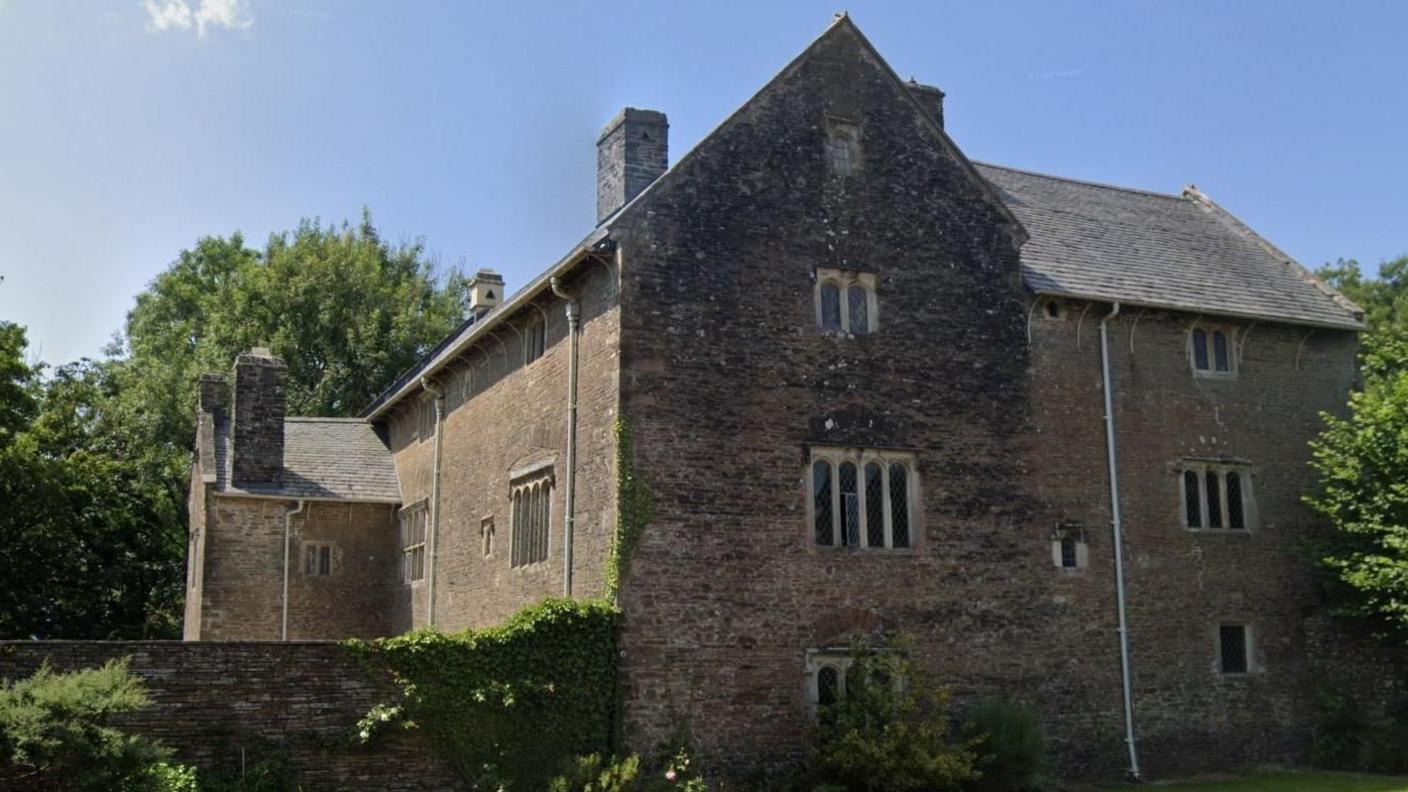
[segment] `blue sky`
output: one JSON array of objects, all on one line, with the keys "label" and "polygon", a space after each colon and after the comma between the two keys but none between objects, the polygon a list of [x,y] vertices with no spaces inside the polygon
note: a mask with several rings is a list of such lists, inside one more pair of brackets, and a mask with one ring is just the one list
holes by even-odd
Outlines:
[{"label": "blue sky", "polygon": [[[516,289],[582,237],[594,222],[594,143],[601,126],[624,104],[663,110],[670,117],[672,161],[692,146],[824,29],[838,4],[809,2],[357,2],[349,0],[0,0],[0,318],[28,325],[34,352],[51,363],[95,354],[121,325],[134,295],[198,237],[241,230],[255,244],[306,216],[341,221],[369,206],[386,238],[422,239],[443,264],[495,267]],[[898,73],[945,89],[949,132],[972,159],[1162,191],[1193,182],[1309,267],[1347,256],[1370,265],[1408,252],[1408,47],[1408,3],[1182,2],[930,2],[852,2],[846,8]]]}]

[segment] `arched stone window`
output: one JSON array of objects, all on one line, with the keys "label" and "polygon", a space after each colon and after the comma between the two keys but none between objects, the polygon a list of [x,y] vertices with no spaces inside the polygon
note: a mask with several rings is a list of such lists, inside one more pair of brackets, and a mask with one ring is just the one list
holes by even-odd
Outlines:
[{"label": "arched stone window", "polygon": [[1192,365],[1195,375],[1202,377],[1213,377],[1228,378],[1236,375],[1236,351],[1233,347],[1234,332],[1232,328],[1224,326],[1210,327],[1199,326],[1192,329],[1189,335],[1189,346]]},{"label": "arched stone window", "polygon": [[912,455],[903,452],[813,447],[808,479],[808,510],[815,543],[822,547],[847,547],[881,549],[903,549],[911,546],[914,504]]},{"label": "arched stone window", "polygon": [[875,332],[878,328],[877,314],[878,304],[875,290],[876,278],[874,273],[824,268],[818,268],[816,272],[816,284],[815,300],[818,326],[824,332],[843,332],[852,335],[863,335]]}]

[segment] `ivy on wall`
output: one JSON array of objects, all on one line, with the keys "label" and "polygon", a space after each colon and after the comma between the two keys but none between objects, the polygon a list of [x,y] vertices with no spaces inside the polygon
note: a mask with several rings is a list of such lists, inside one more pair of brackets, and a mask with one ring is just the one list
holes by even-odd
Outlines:
[{"label": "ivy on wall", "polygon": [[633,464],[631,428],[627,419],[618,416],[613,425],[616,450],[617,500],[616,523],[609,551],[604,577],[605,597],[613,603],[618,601],[620,589],[629,568],[632,556],[645,527],[653,519],[653,505],[649,489],[636,475]]},{"label": "ivy on wall", "polygon": [[392,699],[373,707],[358,725],[358,739],[365,744],[388,728],[416,728],[426,735],[434,751],[474,788],[542,789],[572,756],[612,752],[616,706],[616,640],[619,611],[606,601],[549,599],[522,610],[500,626],[454,633],[423,630],[369,642],[354,639],[345,644],[375,673],[387,674],[394,686]]}]

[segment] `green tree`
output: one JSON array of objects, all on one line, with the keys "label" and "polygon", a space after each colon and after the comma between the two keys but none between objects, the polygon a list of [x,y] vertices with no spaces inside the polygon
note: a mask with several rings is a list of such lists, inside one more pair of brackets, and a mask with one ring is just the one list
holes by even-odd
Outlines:
[{"label": "green tree", "polygon": [[1365,621],[1385,638],[1408,643],[1408,255],[1382,264],[1378,277],[1366,278],[1354,260],[1320,268],[1319,275],[1365,309],[1369,332],[1364,336],[1361,357],[1362,388],[1350,397],[1348,417],[1325,416],[1327,427],[1312,445],[1312,465],[1320,478],[1320,490],[1306,501],[1330,522],[1333,530],[1314,548],[1317,560],[1326,577],[1327,590],[1336,612]]},{"label": "green tree", "polygon": [[99,638],[175,636],[179,625],[188,516],[186,502],[194,428],[196,380],[203,371],[228,371],[239,351],[266,345],[289,363],[288,397],[290,414],[353,415],[464,319],[468,281],[455,269],[438,278],[420,243],[388,245],[365,213],[359,225],[328,226],[305,220],[293,231],[273,234],[262,251],[249,248],[240,234],[204,238],[184,252],[139,295],[123,330],[102,361],[85,360],[59,367],[48,377],[25,363],[24,329],[0,323],[0,524],[0,637]]}]

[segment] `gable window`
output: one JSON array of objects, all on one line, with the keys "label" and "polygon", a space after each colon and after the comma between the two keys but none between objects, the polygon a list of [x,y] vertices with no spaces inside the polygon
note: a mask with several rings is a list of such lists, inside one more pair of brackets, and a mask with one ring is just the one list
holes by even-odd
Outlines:
[{"label": "gable window", "polygon": [[1213,377],[1230,377],[1235,375],[1235,356],[1231,344],[1233,333],[1232,329],[1227,327],[1199,327],[1192,328],[1189,338],[1189,344],[1192,364],[1196,376]]},{"label": "gable window", "polygon": [[332,572],[332,546],[328,544],[306,543],[304,547],[304,573],[308,576],[330,576]]},{"label": "gable window", "polygon": [[539,359],[544,354],[545,346],[545,325],[541,317],[534,317],[523,330],[524,353],[523,358],[525,365]]},{"label": "gable window", "polygon": [[822,547],[907,548],[911,546],[913,459],[910,454],[855,449],[813,448],[811,452],[808,503],[815,544]]},{"label": "gable window", "polygon": [[875,274],[829,268],[817,268],[815,301],[818,327],[825,332],[844,332],[853,335],[864,335],[874,332],[879,327],[876,317]]},{"label": "gable window", "polygon": [[546,561],[548,557],[549,541],[550,504],[553,481],[549,471],[516,483],[513,488],[511,505],[512,510],[511,566],[517,567]]},{"label": "gable window", "polygon": [[1218,634],[1218,667],[1222,674],[1244,674],[1250,670],[1250,633],[1246,624],[1220,624]]},{"label": "gable window", "polygon": [[403,557],[402,570],[402,578],[404,582],[413,583],[423,580],[425,575],[425,553],[428,510],[423,500],[421,503],[402,510],[400,517],[400,537]]},{"label": "gable window", "polygon": [[847,177],[859,171],[860,162],[859,149],[860,131],[858,126],[852,123],[835,119],[829,119],[827,125],[826,151],[828,168],[834,176]]},{"label": "gable window", "polygon": [[1185,462],[1181,468],[1184,527],[1195,529],[1214,529],[1245,530],[1250,527],[1252,508],[1250,493],[1250,481],[1246,465],[1194,462]]}]

